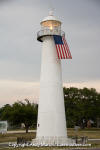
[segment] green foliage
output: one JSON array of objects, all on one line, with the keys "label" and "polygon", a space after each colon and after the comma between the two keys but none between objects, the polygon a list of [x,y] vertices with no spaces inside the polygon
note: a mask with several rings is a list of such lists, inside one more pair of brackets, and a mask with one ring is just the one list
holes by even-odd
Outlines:
[{"label": "green foliage", "polygon": [[[97,93],[95,89],[87,89],[89,88],[80,89],[72,87],[70,88],[65,88],[63,89],[64,91],[65,109],[67,124],[68,127],[75,127],[73,126],[78,125],[82,128],[84,128],[85,127],[87,122],[89,119],[93,121],[95,123],[92,125],[96,126],[97,124],[97,118],[100,118],[100,93]],[[35,104],[31,104],[27,98],[24,102],[18,101],[20,102],[16,102],[12,105],[6,104],[4,107],[0,108],[0,120],[6,120],[11,123],[9,124],[15,125],[19,125],[22,123],[24,123],[25,124],[26,132],[28,132],[29,127],[34,125],[34,123],[36,127],[37,118],[37,114],[38,106]],[[85,121],[85,122],[83,121],[84,119]]]},{"label": "green foliage", "polygon": [[37,116],[37,106],[36,104],[32,104],[28,101],[30,100],[25,99],[25,102],[20,102],[22,101],[16,102],[12,105],[13,106],[6,104],[8,105],[6,105],[1,109],[3,109],[1,115],[1,120],[6,120],[12,124],[13,125],[21,125],[19,124],[23,123],[25,124],[26,132],[28,132],[29,127],[35,124],[36,126]]},{"label": "green foliage", "polygon": [[66,118],[68,127],[75,127],[73,126],[78,125],[82,127],[83,129],[85,125],[86,127],[86,124],[82,121],[84,120],[86,121],[90,119],[94,121],[96,124],[96,119],[99,118],[100,118],[100,93],[97,93],[95,89],[91,88],[93,89],[83,88],[85,89],[80,89],[72,87],[70,88],[64,88],[64,92],[65,106]]},{"label": "green foliage", "polygon": [[12,107],[8,104],[4,105],[0,110],[0,120],[6,120],[8,117],[10,121],[11,115],[10,115]]}]

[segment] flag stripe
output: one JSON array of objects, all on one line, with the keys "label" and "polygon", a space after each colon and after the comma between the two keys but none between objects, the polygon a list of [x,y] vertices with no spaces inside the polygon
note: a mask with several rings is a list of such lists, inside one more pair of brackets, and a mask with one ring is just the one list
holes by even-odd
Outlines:
[{"label": "flag stripe", "polygon": [[65,46],[66,45],[63,45],[65,53],[65,57],[67,60],[68,55],[67,57],[67,52]]},{"label": "flag stripe", "polygon": [[63,54],[63,59],[65,59],[65,57],[64,46],[63,45],[61,46]]},{"label": "flag stripe", "polygon": [[61,45],[62,52],[63,58],[65,58],[63,49],[63,45]]},{"label": "flag stripe", "polygon": [[70,53],[68,45],[64,37],[62,37],[64,42],[65,47],[66,45],[66,49],[68,56],[67,57],[71,59],[72,57],[71,58],[71,53]]},{"label": "flag stripe", "polygon": [[69,58],[68,47],[66,47],[66,43],[64,37],[62,37],[63,40],[66,53],[66,58]]},{"label": "flag stripe", "polygon": [[57,35],[53,35],[56,47],[58,58],[59,59],[71,59],[72,58],[68,45],[64,36]]},{"label": "flag stripe", "polygon": [[58,54],[58,60],[60,58],[59,55],[58,49],[56,44],[57,56]]},{"label": "flag stripe", "polygon": [[66,59],[66,51],[64,46],[63,44],[63,49],[65,58],[63,59]]},{"label": "flag stripe", "polygon": [[62,60],[63,56],[62,58],[62,53],[59,43],[58,46],[60,54],[60,57]]},{"label": "flag stripe", "polygon": [[59,59],[61,59],[61,54],[60,47],[59,46],[61,45],[57,45],[59,53]]},{"label": "flag stripe", "polygon": [[68,55],[69,59],[71,57],[71,53],[70,53],[68,45],[65,39],[64,41],[67,48]]},{"label": "flag stripe", "polygon": [[69,50],[68,49],[69,49],[66,41],[65,40],[65,44],[67,48],[68,55],[68,57],[70,57]]}]

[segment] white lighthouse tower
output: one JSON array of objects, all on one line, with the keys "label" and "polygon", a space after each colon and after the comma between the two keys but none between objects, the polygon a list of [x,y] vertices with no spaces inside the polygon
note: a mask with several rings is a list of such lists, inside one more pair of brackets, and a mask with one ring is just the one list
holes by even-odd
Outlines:
[{"label": "white lighthouse tower", "polygon": [[35,140],[37,144],[49,144],[53,145],[57,144],[57,145],[66,143],[68,141],[67,137],[66,122],[65,115],[64,100],[62,82],[62,77],[61,64],[61,60],[59,59],[58,58],[57,52],[54,40],[53,35],[64,36],[64,32],[61,31],[61,21],[59,21],[55,16],[54,17],[52,12],[53,11],[49,12],[49,16],[43,19],[41,23],[41,29],[37,34],[37,40],[41,42],[42,42],[42,52],[41,67],[40,86],[40,95],[38,111],[38,116],[37,129],[36,138]]}]

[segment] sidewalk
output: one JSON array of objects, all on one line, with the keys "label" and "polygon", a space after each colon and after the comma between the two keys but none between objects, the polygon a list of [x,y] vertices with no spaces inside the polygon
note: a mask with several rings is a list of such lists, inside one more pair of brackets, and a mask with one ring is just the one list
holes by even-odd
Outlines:
[{"label": "sidewalk", "polygon": [[[19,130],[15,131],[7,131],[7,133],[25,133],[27,131],[23,130]],[[36,132],[36,130],[30,130],[27,132]]]}]

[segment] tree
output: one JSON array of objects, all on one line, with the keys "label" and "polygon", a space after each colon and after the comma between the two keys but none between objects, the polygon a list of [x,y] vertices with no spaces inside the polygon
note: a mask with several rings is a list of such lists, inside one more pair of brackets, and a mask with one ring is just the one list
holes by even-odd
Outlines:
[{"label": "tree", "polygon": [[11,115],[10,114],[12,107],[8,104],[4,105],[1,109],[0,107],[0,120],[6,120],[8,117],[10,120]]},{"label": "tree", "polygon": [[28,133],[28,131],[29,127],[33,125],[33,123],[36,123],[37,119],[37,104],[31,104],[28,99],[25,99],[25,102],[20,102],[22,101],[16,102],[11,106],[9,105],[10,106],[5,105],[3,109],[5,110],[2,112],[2,116],[1,119],[4,120],[6,119],[8,121],[13,125],[24,123],[25,125],[26,133]]},{"label": "tree", "polygon": [[[90,89],[86,88],[80,89],[72,87],[70,88],[64,88],[64,93],[65,109],[67,124],[68,127],[75,127],[73,126],[78,125],[82,128],[84,128],[85,127],[88,120],[92,120],[94,123],[95,128],[97,125],[99,126],[100,114],[100,93],[96,92],[96,90],[92,88]],[[24,102],[20,102],[22,101],[17,102],[12,105],[6,104],[4,107],[0,108],[0,120],[5,120],[9,121],[12,125],[19,125],[22,123],[26,124],[25,125],[26,132],[28,132],[29,127],[33,125],[35,123],[36,125],[37,119],[37,112],[38,108],[36,104],[31,104],[27,98]],[[98,120],[98,125],[97,123]]]},{"label": "tree", "polygon": [[95,122],[95,126],[96,124],[97,117],[98,118],[100,118],[100,93],[97,93],[95,89],[91,88],[91,89],[86,88],[80,89],[72,87],[70,88],[64,88],[64,92],[65,106],[66,117],[67,123],[69,127],[72,127],[76,125],[82,126],[80,127],[83,128],[86,126],[86,122],[90,119]]}]

